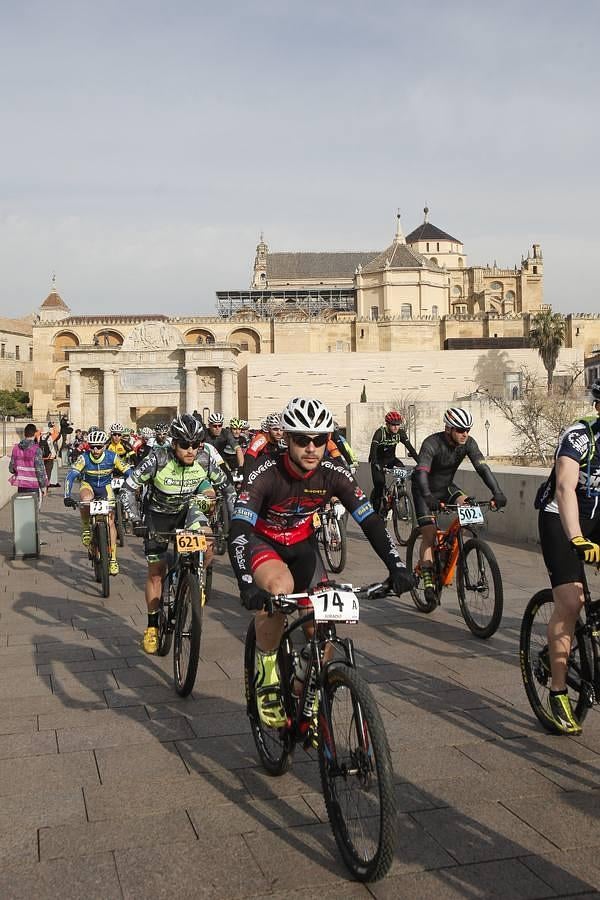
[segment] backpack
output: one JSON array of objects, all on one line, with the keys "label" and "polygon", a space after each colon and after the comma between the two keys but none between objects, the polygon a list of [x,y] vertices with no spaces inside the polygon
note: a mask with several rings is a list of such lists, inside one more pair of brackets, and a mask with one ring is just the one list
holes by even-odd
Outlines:
[{"label": "backpack", "polygon": [[[586,496],[589,497],[599,493],[591,490],[591,463],[596,451],[596,446],[595,439],[592,428],[592,424],[597,421],[597,417],[585,417],[577,420],[574,424],[582,424],[586,426],[588,434],[589,444],[587,454],[585,459],[580,461],[580,469],[586,468]],[[556,464],[554,464],[548,479],[539,486],[534,501],[534,508],[539,510],[543,507],[548,499],[554,496],[556,485]]]}]

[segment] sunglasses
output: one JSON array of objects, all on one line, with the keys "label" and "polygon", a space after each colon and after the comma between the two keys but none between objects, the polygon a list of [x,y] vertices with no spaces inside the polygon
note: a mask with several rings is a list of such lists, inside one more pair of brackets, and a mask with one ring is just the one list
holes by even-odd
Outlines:
[{"label": "sunglasses", "polygon": [[301,434],[290,434],[291,441],[302,448],[306,448],[309,444],[313,443],[316,448],[324,446],[328,440],[328,434],[319,434],[315,435]]},{"label": "sunglasses", "polygon": [[187,450],[191,448],[195,450],[199,449],[202,443],[201,441],[197,441],[189,442],[190,441],[177,440],[177,446],[183,450]]},{"label": "sunglasses", "polygon": [[222,424],[214,423],[210,423],[212,428],[222,428],[223,426]]},{"label": "sunglasses", "polygon": [[454,428],[455,432],[459,433],[457,434],[462,434],[469,433],[471,429],[469,428]]}]

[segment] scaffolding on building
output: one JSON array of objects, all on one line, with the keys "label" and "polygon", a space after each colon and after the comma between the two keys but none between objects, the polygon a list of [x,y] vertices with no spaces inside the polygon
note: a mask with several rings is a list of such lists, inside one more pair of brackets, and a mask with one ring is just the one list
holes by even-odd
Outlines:
[{"label": "scaffolding on building", "polygon": [[293,288],[262,290],[217,291],[217,305],[218,315],[222,318],[229,318],[245,311],[251,311],[261,318],[269,318],[279,315],[283,312],[290,313],[296,309],[306,313],[311,317],[317,317],[330,310],[348,312],[355,312],[356,308],[355,290],[351,287],[340,288],[317,286],[313,288]]}]

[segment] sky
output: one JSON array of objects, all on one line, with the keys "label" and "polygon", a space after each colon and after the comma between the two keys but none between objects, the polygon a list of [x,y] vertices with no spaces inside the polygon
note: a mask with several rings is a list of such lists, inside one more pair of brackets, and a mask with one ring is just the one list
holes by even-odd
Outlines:
[{"label": "sky", "polygon": [[209,3],[204,0],[0,1],[0,315],[21,316],[37,308],[49,291],[54,271],[58,291],[75,314],[110,313],[213,314],[216,290],[249,288],[256,245],[262,231],[271,250],[382,250],[392,242],[397,208],[406,234],[422,221],[424,204],[430,206],[430,221],[464,242],[468,264],[516,265],[534,242],[541,243],[545,268],[545,300],[562,312],[600,312],[596,286],[600,57],[597,52],[600,6],[595,0],[491,3],[431,0],[427,3],[263,0]]}]

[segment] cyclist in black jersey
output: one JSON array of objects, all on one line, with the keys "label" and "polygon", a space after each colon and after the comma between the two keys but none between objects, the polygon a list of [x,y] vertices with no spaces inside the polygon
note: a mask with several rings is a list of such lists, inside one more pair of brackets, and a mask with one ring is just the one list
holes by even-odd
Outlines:
[{"label": "cyclist in black jersey", "polygon": [[581,561],[600,564],[600,417],[600,380],[590,386],[596,414],[592,419],[582,419],[568,427],[561,436],[552,473],[536,498],[536,505],[539,509],[539,532],[543,555],[551,582],[554,604],[548,627],[548,646],[550,659],[551,683],[547,711],[557,728],[564,734],[580,734],[582,729],[573,712],[566,686],[567,663],[576,622],[584,603],[583,586],[581,578]]},{"label": "cyclist in black jersey", "polygon": [[417,459],[417,451],[411,444],[404,426],[405,421],[403,416],[397,410],[390,410],[385,417],[385,424],[377,429],[372,438],[368,460],[371,466],[371,471],[373,487],[370,497],[370,501],[375,511],[379,512],[386,483],[385,471],[390,468],[403,466],[402,461],[396,457],[396,451],[399,443],[404,445],[413,459]]},{"label": "cyclist in black jersey", "polygon": [[224,427],[224,418],[222,413],[214,412],[209,415],[204,441],[212,445],[226,460],[225,452],[226,448],[235,456],[235,460],[237,467],[243,467],[244,457],[239,441],[232,434],[230,430]]},{"label": "cyclist in black jersey", "polygon": [[381,520],[346,466],[322,458],[334,423],[331,414],[318,400],[295,398],[281,414],[288,447],[287,451],[276,457],[264,456],[249,474],[238,497],[230,530],[229,551],[233,568],[239,583],[241,601],[246,608],[256,610],[256,670],[260,685],[257,694],[261,719],[269,726],[276,728],[286,721],[279,694],[279,677],[276,664],[276,650],[283,632],[284,616],[277,614],[270,617],[262,611],[266,597],[275,594],[305,591],[326,577],[315,537],[316,516],[334,494],[359,524],[376,552],[388,568],[393,590],[399,594],[410,589],[415,581],[406,569]]},{"label": "cyclist in black jersey", "polygon": [[419,452],[412,489],[415,511],[422,535],[420,559],[425,596],[430,603],[435,597],[432,569],[433,561],[432,549],[435,541],[436,525],[434,513],[445,503],[462,504],[468,499],[463,492],[453,481],[456,471],[464,459],[468,457],[475,470],[492,493],[494,505],[498,508],[506,506],[506,498],[475,440],[469,434],[473,421],[471,413],[465,409],[455,407],[447,409],[444,416],[445,431],[432,434],[423,441]]}]

